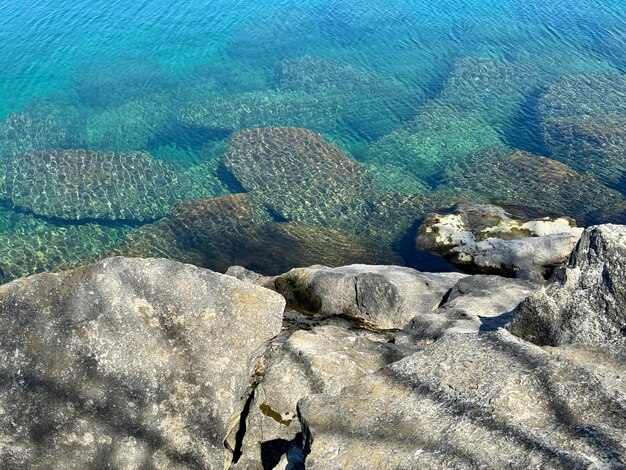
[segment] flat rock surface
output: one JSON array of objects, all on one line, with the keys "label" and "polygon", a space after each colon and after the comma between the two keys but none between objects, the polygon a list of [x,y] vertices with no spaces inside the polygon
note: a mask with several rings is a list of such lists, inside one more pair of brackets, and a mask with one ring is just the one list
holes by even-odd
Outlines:
[{"label": "flat rock surface", "polygon": [[82,469],[89,468],[223,468],[225,455],[222,441],[232,416],[240,412],[240,399],[251,381],[256,351],[281,330],[284,301],[278,294],[233,278],[172,261],[113,258],[60,274],[41,274],[9,283],[0,288],[0,323],[3,333],[0,339],[0,443],[0,464],[2,468]]},{"label": "flat rock surface", "polygon": [[298,400],[308,395],[319,393],[338,394],[343,387],[355,384],[366,375],[409,354],[405,349],[389,342],[389,335],[349,327],[349,322],[316,326],[308,331],[297,330],[281,345],[276,345],[277,349],[268,365],[264,376],[254,392],[247,417],[241,457],[233,468],[257,469],[274,468],[282,457],[290,464],[303,468],[302,433],[296,410]]},{"label": "flat rock surface", "polygon": [[353,387],[347,387],[338,395],[314,395],[303,399],[297,404],[309,452],[306,462],[306,469],[317,470],[379,468],[392,469],[493,468],[536,468],[559,469],[588,468],[624,468],[626,414],[623,407],[626,391],[622,370],[604,375],[558,355],[521,341],[503,330],[481,335],[449,335],[418,352],[366,377]]}]

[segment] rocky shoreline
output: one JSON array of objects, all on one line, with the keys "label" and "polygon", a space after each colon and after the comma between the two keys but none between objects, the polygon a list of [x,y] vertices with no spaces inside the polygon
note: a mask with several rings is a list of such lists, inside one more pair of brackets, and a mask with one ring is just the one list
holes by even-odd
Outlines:
[{"label": "rocky shoreline", "polygon": [[626,469],[626,226],[606,224],[580,229],[568,218],[518,220],[498,207],[459,205],[447,214],[430,214],[420,228],[417,245],[439,252],[465,272],[429,273],[392,265],[309,266],[267,278],[237,266],[221,274],[172,260],[113,257],[60,273],[35,275],[0,286],[2,385],[0,389],[0,468],[231,469],[302,469],[579,468]]}]

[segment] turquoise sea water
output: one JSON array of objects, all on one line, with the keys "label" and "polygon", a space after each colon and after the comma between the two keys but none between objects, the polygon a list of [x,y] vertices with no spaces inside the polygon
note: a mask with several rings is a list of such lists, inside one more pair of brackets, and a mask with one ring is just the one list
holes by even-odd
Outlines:
[{"label": "turquoise sea water", "polygon": [[[413,240],[419,221],[429,212],[463,200],[499,203],[528,214],[567,214],[583,224],[626,220],[626,8],[624,0],[590,1],[346,0],[286,0],[267,2],[228,0],[174,2],[151,0],[134,2],[71,0],[59,2],[0,0],[0,264],[5,280],[33,273],[64,268],[104,255],[166,256],[221,270],[238,263],[266,272],[277,272],[303,263],[393,262],[428,268],[433,260],[414,251]],[[308,129],[322,136],[297,129],[266,130],[277,126]]]}]

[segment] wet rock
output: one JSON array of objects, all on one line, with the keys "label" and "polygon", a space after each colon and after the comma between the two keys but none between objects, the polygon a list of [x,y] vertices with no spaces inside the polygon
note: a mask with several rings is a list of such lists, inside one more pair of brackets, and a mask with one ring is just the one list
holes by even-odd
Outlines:
[{"label": "wet rock", "polygon": [[593,176],[605,183],[616,186],[620,183],[626,162],[626,153],[624,149],[626,138],[626,78],[623,74],[611,73],[598,73],[564,76],[549,85],[540,100],[539,109],[545,141],[554,159],[564,162],[579,171]]},{"label": "wet rock", "polygon": [[342,470],[368,468],[405,469],[476,468],[619,468],[623,466],[626,443],[623,431],[626,421],[623,404],[626,394],[623,381],[623,363],[601,372],[567,359],[557,351],[549,352],[520,340],[503,330],[481,335],[447,335],[417,353],[369,375],[354,386],[345,388],[339,395],[313,395],[298,401],[298,413],[303,427],[308,454],[306,469]]},{"label": "wet rock", "polygon": [[258,348],[280,331],[284,300],[273,292],[219,274],[170,261],[114,258],[61,274],[42,274],[2,286],[2,329],[5,333],[1,342],[2,372],[0,431],[5,448],[0,457],[4,468],[36,467],[57,468],[129,467],[174,468],[222,468],[225,456],[222,443],[231,415],[240,413],[239,398],[248,388]]},{"label": "wet rock", "polygon": [[172,206],[183,199],[187,187],[185,180],[164,162],[152,159],[147,153],[111,153],[82,150],[30,152],[14,157],[6,166],[6,198],[10,199],[14,205],[42,216],[72,220],[89,219],[107,219],[111,220],[126,219],[138,221],[155,219],[166,215]]},{"label": "wet rock", "polygon": [[488,150],[455,161],[445,173],[444,182],[437,190],[446,194],[457,194],[465,200],[503,205],[510,204],[540,209],[547,212],[573,217],[580,223],[584,223],[587,215],[623,200],[622,195],[588,176],[580,174],[560,162],[521,151],[506,152],[498,150]]},{"label": "wet rock", "polygon": [[323,325],[314,327],[309,331],[295,331],[282,345],[274,343],[275,352],[267,364],[264,376],[255,390],[250,403],[240,457],[232,469],[255,469],[274,468],[282,458],[290,468],[303,468],[302,439],[301,428],[296,411],[296,405],[299,399],[314,393],[338,394],[344,386],[356,384],[362,377],[408,354],[403,348],[388,342],[389,335],[348,328],[340,325]]},{"label": "wet rock", "polygon": [[406,326],[413,317],[422,313],[432,312],[441,304],[446,294],[464,275],[457,273],[422,273],[410,268],[394,266],[352,265],[335,268],[330,268],[323,266],[314,266],[307,268],[294,269],[276,278],[275,282],[276,290],[284,296],[291,307],[299,310],[327,315],[342,315],[379,329],[400,329]]},{"label": "wet rock", "polygon": [[411,322],[408,331],[413,341],[419,343],[436,340],[444,335],[456,333],[476,333],[495,330],[508,324],[512,318],[512,311],[524,300],[538,290],[542,286],[541,282],[527,280],[506,278],[492,275],[474,275],[460,279],[450,292],[442,306],[433,312],[416,316]]},{"label": "wet rock", "polygon": [[488,205],[478,205],[458,204],[452,213],[443,215],[433,213],[428,216],[420,227],[417,242],[418,248],[432,250],[442,254],[454,264],[471,271],[539,279],[551,272],[553,268],[565,261],[576,244],[582,232],[583,228],[577,228],[574,221],[568,218],[525,220],[516,220],[500,207]]},{"label": "wet rock", "polygon": [[281,127],[277,128],[251,129],[238,132],[232,136],[229,149],[224,156],[224,164],[255,201],[283,220],[311,223],[339,228],[343,225],[354,226],[366,215],[369,209],[366,199],[371,190],[371,182],[358,162],[351,159],[336,146],[328,142],[320,135],[306,129]]},{"label": "wet rock", "polygon": [[591,227],[586,229],[567,263],[556,271],[546,286],[524,302],[515,310],[513,321],[509,328],[515,334],[527,340],[540,345],[580,344],[601,344],[614,343],[623,347],[626,343],[626,308],[624,304],[626,297],[624,277],[626,270],[626,227],[608,224]]}]

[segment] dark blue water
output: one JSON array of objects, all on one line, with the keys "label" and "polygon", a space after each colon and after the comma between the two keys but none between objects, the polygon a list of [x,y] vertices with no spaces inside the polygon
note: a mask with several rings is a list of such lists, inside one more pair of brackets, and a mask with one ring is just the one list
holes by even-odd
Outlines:
[{"label": "dark blue water", "polygon": [[[623,220],[626,152],[626,1],[556,1],[375,0],[366,2],[317,0],[262,2],[235,0],[171,2],[153,0],[133,2],[71,0],[62,2],[0,0],[0,161],[4,178],[0,183],[0,264],[6,280],[40,271],[61,269],[104,255],[166,256],[222,270],[237,262],[269,273],[306,263],[393,262],[423,267],[430,262],[413,250],[414,231],[425,214],[463,200],[501,203],[529,213],[566,214],[583,224]],[[279,126],[311,130],[321,135],[292,130],[241,134],[239,130]],[[246,192],[245,200],[215,197]]]}]

